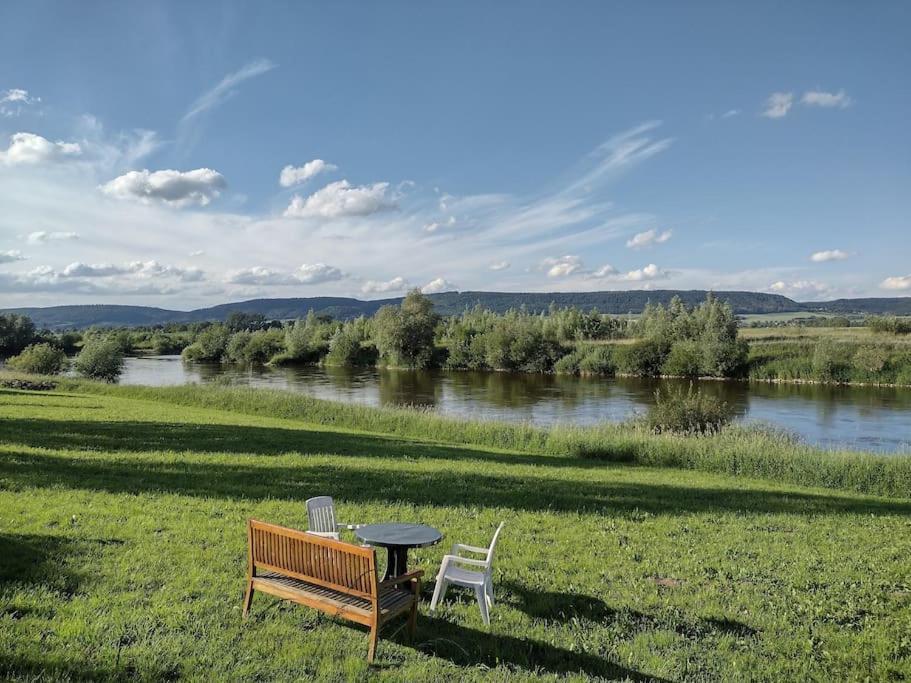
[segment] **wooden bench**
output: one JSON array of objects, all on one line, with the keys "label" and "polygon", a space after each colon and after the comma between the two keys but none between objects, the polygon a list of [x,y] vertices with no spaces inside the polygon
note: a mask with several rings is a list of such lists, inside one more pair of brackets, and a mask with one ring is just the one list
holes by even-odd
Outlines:
[{"label": "wooden bench", "polygon": [[414,634],[422,571],[413,571],[385,581],[378,580],[375,550],[251,519],[248,523],[248,563],[247,586],[243,606],[243,617],[247,617],[255,590],[315,608],[329,614],[365,625],[370,627],[368,661],[373,662],[381,625],[400,614],[409,612],[408,624],[410,636]]}]

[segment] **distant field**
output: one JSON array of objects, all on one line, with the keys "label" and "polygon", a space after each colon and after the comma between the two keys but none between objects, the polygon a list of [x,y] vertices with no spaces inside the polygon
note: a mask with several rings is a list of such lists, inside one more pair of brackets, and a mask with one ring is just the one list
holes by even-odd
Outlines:
[{"label": "distant field", "polygon": [[826,339],[835,341],[881,343],[888,344],[911,345],[911,335],[897,335],[875,332],[866,327],[786,327],[752,328],[740,328],[739,335],[751,342],[814,340]]},{"label": "distant field", "polygon": [[794,319],[819,317],[824,318],[834,315],[830,313],[819,313],[803,311],[796,311],[794,312],[785,312],[752,314],[743,314],[738,316],[742,323],[747,325],[754,322],[761,323],[765,323],[788,322]]}]

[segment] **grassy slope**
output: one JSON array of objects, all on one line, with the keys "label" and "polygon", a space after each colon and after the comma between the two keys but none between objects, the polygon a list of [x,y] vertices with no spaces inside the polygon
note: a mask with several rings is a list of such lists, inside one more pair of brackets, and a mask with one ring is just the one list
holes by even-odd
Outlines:
[{"label": "grassy slope", "polygon": [[[435,524],[452,541],[484,543],[500,519],[508,521],[495,574],[499,599],[488,631],[468,596],[452,590],[444,609],[432,617],[423,608],[414,645],[397,635],[382,641],[373,674],[379,680],[503,680],[575,674],[583,678],[748,679],[869,678],[911,677],[911,596],[907,560],[911,547],[911,501],[803,489],[714,474],[618,465],[488,447],[447,444],[114,395],[0,391],[0,677],[25,678],[43,671],[53,678],[301,679],[361,679],[367,672],[362,632],[309,610],[257,596],[250,622],[241,624],[239,610],[244,567],[244,520],[251,516],[299,527],[305,525],[304,498],[332,493],[344,521],[408,520]],[[413,562],[434,574],[443,546],[415,552]]]}]

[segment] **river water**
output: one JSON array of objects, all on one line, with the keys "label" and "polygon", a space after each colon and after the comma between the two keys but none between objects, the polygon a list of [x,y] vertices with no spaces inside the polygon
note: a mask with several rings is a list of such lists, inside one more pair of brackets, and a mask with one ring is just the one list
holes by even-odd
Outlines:
[{"label": "river water", "polygon": [[[543,425],[558,423],[593,424],[601,421],[625,421],[646,410],[657,388],[674,380],[580,378],[568,376],[483,372],[414,371],[367,368],[325,368],[310,366],[279,368],[254,368],[183,362],[178,355],[127,358],[121,384],[170,385],[210,382],[224,376],[241,385],[286,389],[326,399],[377,406],[418,406],[432,408],[441,413],[474,418],[532,422]],[[860,387],[703,381],[699,387],[728,401],[739,421],[768,423],[796,434],[804,441],[827,448],[841,447],[887,453],[911,453],[911,388]]]}]

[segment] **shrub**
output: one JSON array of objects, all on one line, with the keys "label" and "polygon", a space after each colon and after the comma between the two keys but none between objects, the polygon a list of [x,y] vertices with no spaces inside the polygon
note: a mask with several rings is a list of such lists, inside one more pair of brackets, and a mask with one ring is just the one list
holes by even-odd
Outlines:
[{"label": "shrub", "polygon": [[613,376],[616,372],[616,364],[613,353],[612,347],[599,345],[589,349],[579,361],[578,368],[581,375],[592,375]]},{"label": "shrub", "polygon": [[328,352],[330,340],[338,329],[339,324],[316,315],[311,310],[304,320],[297,320],[285,330],[285,352],[274,359],[275,363],[295,362],[300,363],[317,363]]},{"label": "shrub", "polygon": [[32,374],[42,374],[47,375],[60,374],[68,368],[68,359],[63,351],[47,343],[40,343],[28,346],[18,355],[8,360],[8,366],[12,369]]},{"label": "shrub", "polygon": [[211,325],[200,332],[195,341],[183,350],[182,355],[186,360],[205,361],[220,361],[225,353],[229,337],[227,330],[223,325]]},{"label": "shrub", "polygon": [[888,349],[882,346],[876,345],[866,345],[858,348],[853,357],[853,363],[854,367],[866,373],[875,374],[882,372],[888,364],[890,353]]},{"label": "shrub", "polygon": [[78,372],[86,377],[111,382],[116,381],[122,371],[124,355],[120,345],[116,339],[99,338],[95,337],[87,341],[75,362],[75,366]]},{"label": "shrub", "polygon": [[554,372],[561,374],[578,374],[580,362],[586,355],[586,351],[582,349],[576,349],[557,360],[554,366]]},{"label": "shrub", "polygon": [[850,379],[849,375],[850,369],[842,351],[835,342],[826,339],[821,341],[817,344],[813,353],[812,366],[815,379],[826,382],[842,382]]},{"label": "shrub", "polygon": [[231,335],[225,349],[224,357],[227,361],[242,364],[262,364],[267,362],[282,351],[284,347],[284,332],[279,329],[264,329],[252,332],[241,331]]},{"label": "shrub", "polygon": [[641,340],[630,344],[624,345],[617,348],[616,356],[618,369],[622,372],[638,376],[658,376],[668,352],[661,343],[651,340]]},{"label": "shrub", "polygon": [[715,397],[702,393],[691,384],[685,391],[682,387],[672,387],[663,391],[660,389],[655,392],[655,402],[650,408],[645,418],[645,423],[650,430],[656,433],[701,434],[710,434],[718,432],[722,427],[730,422],[731,412],[728,404]]},{"label": "shrub", "polygon": [[703,355],[703,350],[697,342],[690,340],[683,340],[675,343],[672,347],[670,352],[661,369],[662,374],[674,376],[689,377],[697,377],[702,373]]},{"label": "shrub", "polygon": [[376,361],[377,351],[373,345],[363,346],[362,332],[356,326],[347,325],[336,332],[330,341],[328,354],[324,357],[324,364],[331,366],[353,366],[368,365]]}]

